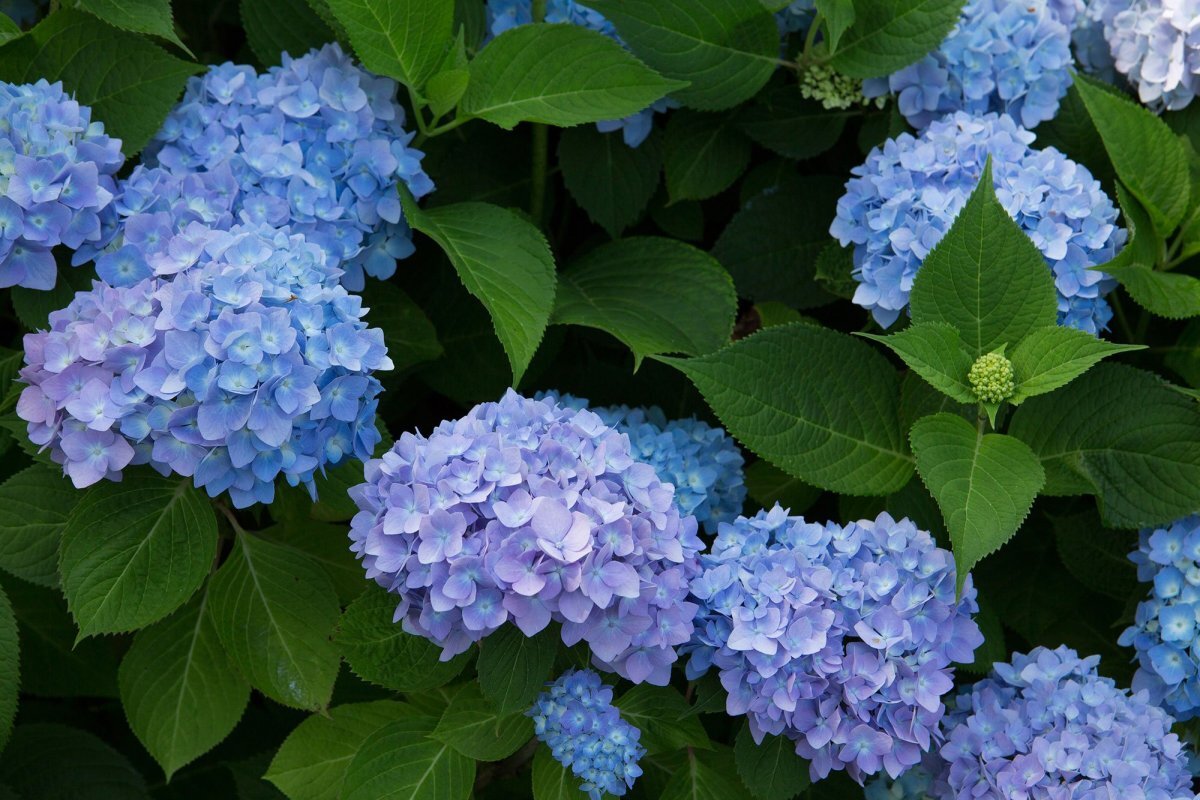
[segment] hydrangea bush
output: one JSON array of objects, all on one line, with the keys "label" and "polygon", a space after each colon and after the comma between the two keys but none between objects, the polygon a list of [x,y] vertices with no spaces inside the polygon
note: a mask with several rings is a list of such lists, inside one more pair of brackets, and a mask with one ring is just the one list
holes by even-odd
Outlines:
[{"label": "hydrangea bush", "polygon": [[1200,127],[1194,118],[1200,7],[1192,0],[241,0],[224,3],[0,2],[0,798],[286,798],[290,800],[680,800],[1175,800],[1196,794],[1200,491]]}]

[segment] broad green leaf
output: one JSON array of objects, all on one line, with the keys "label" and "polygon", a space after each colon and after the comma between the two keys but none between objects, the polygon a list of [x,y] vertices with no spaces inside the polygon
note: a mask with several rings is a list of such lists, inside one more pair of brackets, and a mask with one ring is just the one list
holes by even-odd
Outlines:
[{"label": "broad green leaf", "polygon": [[364,569],[350,550],[345,527],[306,520],[290,520],[257,533],[261,536],[275,544],[290,548],[319,564],[329,577],[342,603],[350,603],[366,590],[369,584],[364,578]]},{"label": "broad green leaf", "polygon": [[179,39],[175,31],[170,0],[65,0],[63,7],[72,7],[92,14],[110,25],[125,31],[148,34],[162,38],[187,51],[188,49]]},{"label": "broad green leaf", "polygon": [[208,592],[203,592],[170,617],[138,633],[121,663],[119,678],[122,705],[131,728],[165,772],[167,780],[180,768],[216,746],[237,724],[249,699],[250,687],[221,647],[208,605]]},{"label": "broad green leaf", "polygon": [[608,36],[578,26],[539,23],[514,27],[492,40],[470,64],[470,82],[461,104],[462,111],[509,129],[521,121],[540,122],[564,127],[610,119],[617,119],[639,112],[685,83],[661,77]]},{"label": "broad green leaf", "polygon": [[448,49],[439,67],[426,83],[424,90],[425,97],[435,118],[443,116],[454,110],[465,93],[470,79],[469,65],[465,37],[465,30],[457,27],[458,33],[453,43]]},{"label": "broad green leaf", "polygon": [[18,577],[43,586],[53,587],[58,585],[58,554],[62,533],[70,513],[83,495],[72,487],[57,465],[35,464],[13,475],[0,486],[0,567]]},{"label": "broad green leaf", "polygon": [[611,242],[588,252],[561,273],[552,322],[587,326],[604,330],[624,342],[634,353],[636,367],[646,355],[673,353],[700,355],[714,351],[729,342],[737,309],[737,299],[730,276],[714,258],[703,251],[676,240],[653,237],[638,237]]},{"label": "broad green leaf", "polygon": [[122,139],[125,156],[133,157],[157,130],[181,94],[187,78],[202,69],[199,65],[171,56],[159,46],[140,36],[114,28],[83,12],[61,9],[46,18],[27,34],[0,47],[0,79],[16,83],[32,82],[38,79],[61,80],[79,102],[92,107],[94,120],[104,122],[107,132]]},{"label": "broad green leaf", "polygon": [[193,595],[211,569],[217,546],[217,527],[214,512],[202,494],[191,486],[191,479],[165,478],[143,472],[125,475],[120,484],[104,481],[91,487],[71,512],[63,531],[59,563],[63,590],[81,638],[95,634],[132,631],[167,616]]},{"label": "broad green leaf", "polygon": [[887,336],[860,334],[888,347],[900,357],[911,369],[935,388],[960,403],[972,404],[977,401],[973,391],[967,382],[967,375],[975,359],[966,350],[956,329],[949,324],[938,322],[925,322],[912,325],[896,333]]},{"label": "broad green leaf", "polygon": [[2,587],[0,587],[0,752],[2,752],[9,738],[17,711],[20,682],[20,652],[17,621],[12,607]]},{"label": "broad green leaf", "polygon": [[477,761],[499,761],[513,754],[532,738],[534,733],[532,721],[525,713],[526,709],[505,714],[498,712],[492,704],[485,700],[477,684],[470,683],[457,693],[430,736],[449,745],[462,754]]},{"label": "broad green leaf", "polygon": [[708,114],[687,110],[682,110],[673,114],[666,124],[664,166],[666,185],[671,202],[706,199],[723,191],[733,184],[746,168],[751,155],[751,143],[738,128],[734,116],[727,114]]},{"label": "broad green leaf", "polygon": [[761,745],[755,742],[748,725],[743,725],[736,736],[734,746],[734,757],[738,775],[756,800],[788,800],[806,789],[810,783],[808,762],[796,754],[795,743],[783,736],[765,735]]},{"label": "broad green leaf", "polygon": [[347,45],[349,38],[344,27],[334,14],[330,4],[330,0],[307,0],[308,5],[326,25],[335,33],[337,41],[343,43],[343,49],[351,49]]},{"label": "broad green leaf", "polygon": [[842,37],[837,51],[831,59],[831,65],[844,75],[857,78],[880,77],[912,64],[937,47],[958,21],[963,0],[854,0],[855,21]]},{"label": "broad green leaf", "polygon": [[248,45],[262,64],[270,66],[281,64],[281,54],[299,57],[315,48],[319,48],[336,39],[334,31],[322,19],[306,0],[240,0],[240,11]]},{"label": "broad green leaf", "polygon": [[[48,318],[50,313],[66,307],[74,298],[77,291],[85,291],[90,289],[96,276],[94,269],[90,265],[77,268],[68,268],[60,261],[56,285],[52,290],[36,290],[18,286],[12,287],[10,295],[14,311],[24,327],[30,331],[45,330],[49,328]],[[2,64],[5,50],[0,47],[0,62]],[[22,423],[22,432],[26,428]]]},{"label": "broad green leaf", "polygon": [[926,258],[915,279],[910,297],[913,323],[945,322],[957,329],[973,359],[1004,345],[1014,345],[1035,328],[1056,325],[1057,301],[1052,277],[1040,252],[995,198],[990,160],[977,186],[948,232]]},{"label": "broad green leaf", "polygon": [[378,74],[389,76],[415,89],[420,87],[436,70],[453,40],[454,0],[327,0],[331,11],[346,30],[353,48],[367,69]]},{"label": "broad green leaf", "polygon": [[853,276],[853,253],[851,248],[843,248],[835,241],[830,241],[822,248],[815,262],[815,279],[818,286],[836,297],[848,300],[852,299],[858,285]]},{"label": "broad green leaf", "polygon": [[745,793],[737,779],[734,759],[726,748],[715,752],[705,751],[687,751],[685,763],[682,768],[674,770],[658,800],[727,800],[744,797]]},{"label": "broad green leaf", "polygon": [[549,679],[558,647],[556,632],[548,629],[532,637],[527,637],[514,625],[505,625],[480,644],[477,668],[479,684],[484,696],[502,713],[528,709]]},{"label": "broad green leaf", "polygon": [[544,745],[540,745],[535,752],[532,765],[532,790],[533,800],[587,800],[588,796],[579,789],[580,780],[567,768],[555,759],[550,749]]},{"label": "broad green leaf", "polygon": [[943,412],[916,421],[910,436],[919,474],[940,507],[950,534],[957,567],[957,580],[960,591],[968,572],[978,562],[1004,544],[1020,528],[1045,480],[1045,475],[1034,452],[1022,440],[1002,434],[984,434],[959,416]]},{"label": "broad green leaf", "polygon": [[1104,521],[1114,528],[1137,528],[1166,523],[1200,509],[1200,406],[1151,373],[1122,365],[1102,363],[1055,393],[1030,399],[1021,405],[1011,419],[1009,433],[1025,441],[1040,458],[1048,476],[1045,493],[1053,495],[1096,494]]},{"label": "broad green leaf", "polygon": [[672,96],[687,106],[702,110],[719,110],[729,108],[754,96],[776,70],[779,59],[779,32],[774,19],[760,4],[739,0],[593,0],[587,4],[613,22],[624,42],[645,62],[669,78],[685,81],[690,85],[672,91]]},{"label": "broad green leaf", "polygon": [[1092,591],[1113,597],[1123,602],[1139,594],[1136,567],[1128,556],[1138,547],[1138,537],[1132,532],[1105,529],[1094,509],[1083,512],[1052,518],[1051,523],[1059,556],[1069,572]]},{"label": "broad green leaf", "polygon": [[41,800],[79,800],[84,797],[108,800],[148,800],[149,796],[142,776],[118,751],[91,733],[61,724],[34,723],[17,726],[0,761],[0,782],[12,788],[19,797]]},{"label": "broad green leaf", "polygon": [[713,746],[698,717],[689,715],[690,707],[686,699],[673,688],[639,684],[623,694],[614,704],[619,708],[622,718],[641,731],[640,743],[650,755],[669,752],[686,747],[691,747],[708,750]]},{"label": "broad green leaf", "polygon": [[475,773],[475,762],[445,744],[428,737],[438,722],[434,717],[407,716],[388,724],[372,733],[363,743],[348,767],[342,793],[341,800],[466,800],[471,794]]},{"label": "broad green leaf", "polygon": [[772,509],[777,503],[793,514],[802,514],[814,503],[821,494],[821,490],[791,476],[764,460],[760,459],[746,467],[744,473],[746,489],[751,499],[764,509]]},{"label": "broad green leaf", "polygon": [[1118,254],[1111,261],[1091,269],[1103,272],[1135,265],[1156,268],[1162,253],[1162,240],[1154,229],[1146,210],[1130,193],[1124,185],[1117,181],[1116,192],[1125,227],[1128,233],[1127,241]]},{"label": "broad green leaf", "polygon": [[404,632],[401,622],[392,620],[399,601],[398,597],[376,586],[370,586],[361,596],[347,607],[338,626],[335,643],[354,673],[365,680],[398,692],[419,693],[442,686],[455,678],[471,659],[468,651],[447,662],[439,661],[440,648],[422,637]]},{"label": "broad green leaf", "polygon": [[1010,357],[1014,371],[1016,391],[1010,401],[1015,405],[1030,397],[1050,392],[1067,384],[1110,355],[1144,349],[1143,345],[1123,345],[1105,341],[1083,331],[1059,326],[1051,326],[1033,331],[1012,350]]},{"label": "broad green leaf", "polygon": [[1055,147],[1077,163],[1085,165],[1109,192],[1115,183],[1115,175],[1101,139],[1079,94],[1080,81],[1072,81],[1072,85],[1060,101],[1058,112],[1053,119],[1045,121],[1037,126],[1037,148]]},{"label": "broad green leaf", "polygon": [[212,616],[219,638],[230,657],[253,686],[272,699],[291,707],[315,710],[327,706],[341,660],[330,638],[339,616],[338,598],[327,575],[318,564],[294,550],[239,531],[229,557],[213,577],[209,591]]},{"label": "broad green leaf", "polygon": [[841,38],[847,29],[855,22],[856,14],[854,0],[816,0],[815,5],[817,11],[824,17],[830,52],[836,52]]},{"label": "broad green leaf", "polygon": [[364,305],[368,307],[367,322],[383,331],[385,344],[396,371],[402,371],[412,366],[438,358],[443,352],[432,323],[423,311],[410,296],[392,282],[375,280],[369,282],[361,293]]},{"label": "broad green leaf", "polygon": [[324,800],[340,796],[347,769],[361,746],[371,734],[390,723],[416,713],[412,706],[389,700],[341,705],[331,709],[327,715],[312,715],[296,727],[279,748],[264,777],[287,795],[290,800]]},{"label": "broad green leaf", "polygon": [[1158,234],[1164,237],[1177,227],[1188,207],[1189,197],[1189,172],[1186,152],[1181,142],[1164,122],[1147,109],[1100,87],[1092,78],[1076,74],[1075,86],[1101,138],[1118,177],[1148,212]]},{"label": "broad green leaf", "polygon": [[787,158],[802,160],[812,158],[825,152],[836,144],[848,120],[861,114],[857,111],[826,110],[819,102],[803,98],[795,86],[790,84],[770,88],[756,96],[750,105],[738,111],[736,119],[743,132],[759,144]]},{"label": "broad green leaf", "polygon": [[626,228],[640,218],[659,184],[663,160],[663,150],[660,136],[653,134],[635,149],[627,146],[619,134],[599,132],[589,125],[566,129],[559,136],[558,161],[566,187],[574,199],[590,218],[615,238]]},{"label": "broad green leaf", "polygon": [[895,369],[870,345],[843,334],[811,325],[799,323],[766,329],[716,352],[696,359],[661,359],[686,373],[730,433],[749,449],[811,485],[847,494],[886,494],[906,485],[914,467],[899,424],[898,407],[899,383]]},{"label": "broad green leaf", "polygon": [[20,37],[23,33],[20,27],[8,16],[4,14],[0,14],[0,45],[12,39]]},{"label": "broad green leaf", "polygon": [[1117,279],[1136,303],[1156,315],[1170,319],[1181,319],[1200,316],[1200,280],[1190,275],[1171,272],[1161,272],[1139,264],[1105,270]]},{"label": "broad green leaf", "polygon": [[487,203],[469,202],[427,209],[420,208],[403,192],[405,216],[410,225],[435,240],[447,255],[467,290],[482,302],[491,315],[496,332],[512,366],[514,385],[520,381],[544,334],[554,303],[556,276],[554,258],[545,239],[535,226],[511,211]]}]

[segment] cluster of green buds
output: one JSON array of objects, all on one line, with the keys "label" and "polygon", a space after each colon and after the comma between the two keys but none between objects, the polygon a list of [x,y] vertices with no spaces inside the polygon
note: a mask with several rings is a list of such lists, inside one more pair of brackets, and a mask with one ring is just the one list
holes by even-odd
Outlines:
[{"label": "cluster of green buds", "polygon": [[992,352],[980,356],[972,365],[968,374],[968,382],[976,397],[985,404],[997,404],[1011,397],[1015,390],[1014,372],[1012,364],[1001,352]]},{"label": "cluster of green buds", "polygon": [[805,98],[820,102],[824,108],[831,110],[844,110],[858,106],[882,108],[886,102],[886,97],[868,98],[863,95],[861,80],[842,75],[829,65],[815,63],[802,65],[799,76],[801,94]]}]

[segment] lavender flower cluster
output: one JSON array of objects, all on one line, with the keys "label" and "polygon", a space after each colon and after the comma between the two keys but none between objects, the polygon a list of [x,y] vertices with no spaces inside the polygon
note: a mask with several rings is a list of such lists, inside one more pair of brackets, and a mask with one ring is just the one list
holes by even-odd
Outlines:
[{"label": "lavender flower cluster", "polygon": [[[638,147],[651,133],[655,114],[660,114],[677,107],[677,103],[664,97],[641,111],[620,119],[596,122],[596,129],[603,133],[621,132],[625,144],[632,148]],[[548,0],[546,9],[545,22],[574,24],[600,33],[624,44],[610,21],[602,15],[576,0]],[[497,36],[514,27],[532,23],[532,0],[487,0],[488,28],[489,36]]]},{"label": "lavender flower cluster", "polygon": [[602,682],[599,675],[589,670],[570,670],[553,682],[538,698],[528,714],[534,721],[535,736],[550,748],[554,758],[567,767],[581,780],[580,790],[594,800],[600,800],[604,795],[623,796],[643,772],[637,762],[646,752],[640,744],[640,730],[621,718],[618,708],[612,705],[613,690]]},{"label": "lavender flower cluster", "polygon": [[635,682],[667,683],[677,647],[690,639],[697,605],[686,601],[688,585],[699,569],[697,555],[702,548],[694,517],[679,514],[671,487],[631,454],[627,437],[604,424],[595,413],[522,397],[511,390],[497,403],[479,404],[461,419],[441,423],[428,437],[406,432],[384,457],[367,462],[366,482],[349,490],[360,511],[351,522],[351,549],[362,557],[367,576],[401,597],[396,616],[406,631],[426,637],[443,648],[442,659],[450,659],[510,620],[530,637],[557,620],[565,644],[587,641],[597,664]]},{"label": "lavender flower cluster", "polygon": [[315,472],[351,454],[367,459],[381,437],[373,422],[380,385],[370,372],[391,367],[380,330],[366,327],[361,300],[338,285],[340,270],[330,267],[325,251],[299,233],[248,224],[223,231],[194,227],[188,229],[187,267],[171,278],[135,275],[112,286],[96,281],[92,290],[78,293],[68,308],[50,314],[50,330],[27,335],[21,380],[27,383],[16,406],[33,442],[47,447],[79,489],[105,478],[117,481],[126,465],[147,463],[161,473],[189,476],[213,497],[227,490],[236,507],[272,501],[276,476],[311,487]]},{"label": "lavender flower cluster", "polygon": [[1194,799],[1185,749],[1177,736],[1170,732],[1172,717],[1147,701],[1146,693],[1118,689],[1112,680],[1097,675],[1098,656],[1082,658],[1066,646],[1051,650],[1040,646],[1026,655],[1014,654],[1011,663],[996,663],[991,676],[962,692],[944,722],[947,740],[939,752],[943,765],[934,782],[934,797],[970,800],[986,796],[1035,800],[1079,799],[1096,800],[1120,797],[1172,800]]},{"label": "lavender flower cluster", "polygon": [[980,117],[959,112],[932,124],[917,137],[904,133],[872,151],[864,164],[853,169],[829,232],[844,246],[854,245],[854,276],[860,282],[852,301],[870,310],[878,323],[888,328],[907,307],[913,281],[921,263],[950,227],[977,184],[989,155],[992,159],[994,183],[998,200],[1041,252],[1053,274],[1058,296],[1058,323],[1095,334],[1105,329],[1113,314],[1104,296],[1117,285],[1111,277],[1090,268],[1110,261],[1124,243],[1128,233],[1117,225],[1117,210],[1089,171],[1053,148],[1039,150],[1029,147],[1035,137],[1006,115],[988,114]]},{"label": "lavender flower cluster", "polygon": [[0,287],[18,286],[44,290],[54,288],[58,272],[52,248],[61,244],[73,249],[102,239],[104,228],[116,220],[112,204],[116,188],[113,177],[124,162],[120,140],[105,135],[103,123],[91,121],[91,109],[78,103],[64,92],[62,83],[51,84],[42,79],[35,84],[15,85],[0,81]]},{"label": "lavender flower cluster", "polygon": [[1029,129],[1054,116],[1071,83],[1071,30],[1046,0],[1015,2],[1011,0],[969,0],[956,27],[933,53],[885,78],[866,80],[862,89],[867,97],[877,97],[891,92],[897,96],[898,110],[918,130],[951,112],[964,111],[977,116],[993,111],[1008,114]]},{"label": "lavender flower cluster", "polygon": [[1118,641],[1124,646],[1133,646],[1137,652],[1138,669],[1133,680],[1133,689],[1147,692],[1151,702],[1166,708],[1179,720],[1194,718],[1200,710],[1200,678],[1197,674],[1200,663],[1200,516],[1192,515],[1161,528],[1140,531],[1139,548],[1129,556],[1137,566],[1139,580],[1153,584],[1147,599],[1139,603],[1135,616],[1135,623],[1124,631]]},{"label": "lavender flower cluster", "polygon": [[778,507],[722,526],[709,554],[701,556],[702,574],[690,583],[693,599],[700,605],[687,673],[692,679],[715,667],[728,694],[726,710],[732,715],[746,714],[756,742],[766,734],[786,735],[794,741],[797,753],[810,761],[814,780],[844,768],[856,781],[885,769],[892,777],[917,764],[939,737],[938,724],[944,712],[943,697],[952,689],[953,662],[969,663],[983,638],[971,615],[978,609],[969,577],[956,604],[954,557],[907,519],[898,522],[888,515],[847,525],[808,523]]},{"label": "lavender flower cluster", "polygon": [[1155,111],[1176,110],[1186,107],[1200,91],[1200,4],[1195,0],[1090,0],[1076,34],[1076,54],[1086,71],[1101,73],[1114,70],[1126,79],[1137,92],[1140,100]]}]

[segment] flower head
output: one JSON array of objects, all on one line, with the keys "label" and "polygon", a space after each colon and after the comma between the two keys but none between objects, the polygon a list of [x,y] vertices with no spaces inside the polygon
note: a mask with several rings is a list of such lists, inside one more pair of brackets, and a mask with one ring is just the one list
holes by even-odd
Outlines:
[{"label": "flower head", "polygon": [[1015,388],[1013,365],[1002,353],[992,352],[980,356],[972,365],[968,373],[968,382],[974,393],[981,402],[992,404],[999,403],[1011,396]]},{"label": "flower head", "polygon": [[1141,101],[1155,111],[1182,109],[1188,105],[1200,90],[1200,9],[1195,0],[1090,0],[1076,35],[1076,53],[1085,69],[1105,77],[1105,70],[1113,70],[1123,76],[1136,91]]},{"label": "flower head", "polygon": [[815,17],[816,11],[815,0],[791,0],[791,2],[776,12],[775,17],[782,35],[806,31]]},{"label": "flower head", "polygon": [[1091,173],[1053,148],[1031,149],[1034,136],[1005,115],[988,114],[979,118],[960,112],[932,124],[917,137],[904,133],[872,151],[864,164],[853,169],[830,232],[843,246],[854,245],[854,276],[859,282],[853,301],[870,310],[881,326],[889,327],[907,307],[914,277],[926,257],[949,229],[980,179],[989,155],[992,160],[994,185],[999,202],[1042,253],[1054,277],[1060,324],[1094,333],[1104,330],[1113,313],[1103,297],[1117,285],[1111,277],[1090,268],[1110,261],[1126,240],[1126,231],[1117,226],[1117,210]]}]

